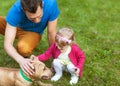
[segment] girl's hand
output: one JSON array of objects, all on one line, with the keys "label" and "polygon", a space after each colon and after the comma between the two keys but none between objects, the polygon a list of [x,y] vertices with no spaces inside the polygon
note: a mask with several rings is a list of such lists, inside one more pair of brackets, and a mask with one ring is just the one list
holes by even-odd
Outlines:
[{"label": "girl's hand", "polygon": [[20,60],[19,63],[20,66],[23,72],[27,75],[32,75],[34,72],[34,68],[32,64],[30,63],[34,62],[30,59],[29,59],[24,58]]},{"label": "girl's hand", "polygon": [[78,77],[79,75],[80,69],[79,68],[75,68],[75,73]]}]

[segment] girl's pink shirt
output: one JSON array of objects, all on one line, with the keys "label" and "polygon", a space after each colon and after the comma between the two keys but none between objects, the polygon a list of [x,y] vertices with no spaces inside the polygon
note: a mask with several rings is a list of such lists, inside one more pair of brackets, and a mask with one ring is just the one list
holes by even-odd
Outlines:
[{"label": "girl's pink shirt", "polygon": [[[82,72],[85,60],[85,56],[83,52],[78,46],[77,44],[72,44],[71,47],[71,53],[70,51],[69,56],[70,60],[74,65],[75,66],[80,69],[80,71],[79,76],[82,77]],[[40,61],[45,61],[49,59],[49,58],[53,58],[54,59],[58,58],[59,54],[60,56],[60,51],[57,47],[55,43],[53,44],[45,51],[46,52],[37,56]]]}]

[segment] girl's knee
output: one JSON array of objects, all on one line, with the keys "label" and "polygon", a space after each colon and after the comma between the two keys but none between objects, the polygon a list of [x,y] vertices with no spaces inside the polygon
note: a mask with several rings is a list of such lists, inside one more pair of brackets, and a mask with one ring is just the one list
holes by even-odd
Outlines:
[{"label": "girl's knee", "polygon": [[53,62],[53,66],[61,66],[63,64],[61,64],[59,59],[54,59]]},{"label": "girl's knee", "polygon": [[53,61],[53,65],[55,63],[60,63],[60,60],[58,59],[54,59]]},{"label": "girl's knee", "polygon": [[74,72],[75,70],[75,66],[72,64],[68,64],[67,67],[68,71]]}]

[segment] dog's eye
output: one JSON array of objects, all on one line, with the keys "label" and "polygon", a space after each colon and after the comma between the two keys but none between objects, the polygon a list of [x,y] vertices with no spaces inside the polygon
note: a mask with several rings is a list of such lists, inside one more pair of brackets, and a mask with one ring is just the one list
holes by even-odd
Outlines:
[{"label": "dog's eye", "polygon": [[43,70],[46,70],[46,67],[44,67]]}]

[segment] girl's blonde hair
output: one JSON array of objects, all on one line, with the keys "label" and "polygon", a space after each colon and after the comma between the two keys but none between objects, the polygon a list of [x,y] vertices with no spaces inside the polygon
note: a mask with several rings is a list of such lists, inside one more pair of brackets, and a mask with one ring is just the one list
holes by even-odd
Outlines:
[{"label": "girl's blonde hair", "polygon": [[55,37],[56,42],[60,45],[59,46],[63,47],[62,46],[73,44],[72,43],[74,40],[74,34],[73,30],[69,28],[64,27],[60,29],[59,29]]}]

